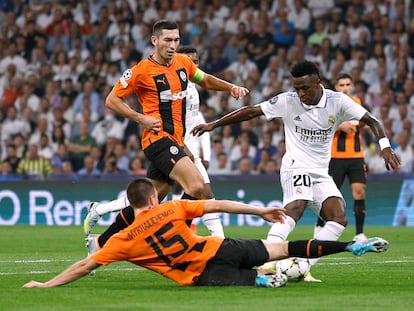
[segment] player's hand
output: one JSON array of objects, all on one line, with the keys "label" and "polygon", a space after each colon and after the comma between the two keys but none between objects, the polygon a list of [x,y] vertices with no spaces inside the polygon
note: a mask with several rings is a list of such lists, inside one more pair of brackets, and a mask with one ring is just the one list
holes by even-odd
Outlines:
[{"label": "player's hand", "polygon": [[246,88],[234,85],[233,86],[230,92],[231,96],[236,99],[239,99],[249,93],[249,90]]},{"label": "player's hand", "polygon": [[270,222],[277,222],[284,223],[286,214],[285,215],[286,210],[282,208],[276,207],[267,207],[262,215],[261,214],[262,218]]},{"label": "player's hand", "polygon": [[388,147],[381,151],[382,156],[384,159],[385,165],[388,171],[391,167],[394,170],[398,170],[401,166],[401,160],[399,156],[389,147]]},{"label": "player's hand", "polygon": [[190,158],[193,163],[194,161],[194,156],[192,152],[190,150],[185,144],[184,147],[185,148],[183,148],[188,157]]},{"label": "player's hand", "polygon": [[[337,128],[346,133],[351,133],[356,132],[356,127],[354,122],[350,121],[346,121],[346,122],[341,123],[339,127]],[[357,123],[358,125],[358,122]]]},{"label": "player's hand", "polygon": [[161,121],[158,119],[154,117],[150,116],[143,116],[143,117],[140,123],[147,129],[155,133],[159,132],[161,129]]},{"label": "player's hand", "polygon": [[33,280],[23,285],[23,288],[34,288],[38,287],[36,288],[46,287],[45,284],[46,283],[38,282]]},{"label": "player's hand", "polygon": [[200,124],[194,127],[191,132],[194,136],[201,136],[203,133],[208,132],[213,130],[215,128],[209,123],[205,124]]}]

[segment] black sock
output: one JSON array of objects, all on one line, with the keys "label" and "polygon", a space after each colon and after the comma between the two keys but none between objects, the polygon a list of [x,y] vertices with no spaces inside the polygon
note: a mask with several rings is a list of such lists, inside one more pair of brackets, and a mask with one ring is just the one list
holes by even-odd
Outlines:
[{"label": "black sock", "polygon": [[314,258],[324,256],[341,252],[346,251],[346,248],[351,242],[327,241],[315,240],[300,240],[296,241],[289,241],[288,246],[289,257]]},{"label": "black sock", "polygon": [[[188,194],[184,192],[181,198],[182,199],[193,200],[197,200],[197,199]],[[187,219],[186,222],[187,226],[190,227],[191,227],[192,221],[192,219]]]},{"label": "black sock", "polygon": [[322,218],[318,217],[317,220],[316,226],[323,227],[325,224],[325,222]]},{"label": "black sock", "polygon": [[132,207],[130,206],[129,206],[120,211],[120,212],[117,216],[114,222],[109,226],[107,230],[98,237],[98,243],[101,248],[108,240],[112,235],[118,232],[127,227],[134,221],[135,217],[134,211]]},{"label": "black sock", "polygon": [[354,203],[354,213],[355,217],[356,233],[357,234],[363,233],[363,229],[365,216],[366,212],[365,201],[364,199],[360,200],[355,200]]}]

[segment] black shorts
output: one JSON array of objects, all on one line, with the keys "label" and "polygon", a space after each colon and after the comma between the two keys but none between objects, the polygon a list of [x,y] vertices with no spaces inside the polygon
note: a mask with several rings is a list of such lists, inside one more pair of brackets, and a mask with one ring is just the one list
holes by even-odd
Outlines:
[{"label": "black shorts", "polygon": [[151,145],[144,150],[144,154],[150,162],[150,164],[147,170],[147,177],[151,179],[166,182],[170,185],[174,184],[174,180],[170,179],[169,175],[175,164],[179,160],[187,155],[182,147],[175,142],[167,138],[163,138],[151,144]]},{"label": "black shorts", "polygon": [[367,176],[367,170],[366,165],[363,158],[349,158],[345,159],[334,158],[330,159],[329,172],[338,188],[341,188],[345,178],[347,176],[350,183],[361,183],[366,184]]},{"label": "black shorts", "polygon": [[261,240],[247,239],[237,239],[225,238],[215,257],[208,262],[204,270],[195,283],[196,286],[254,286],[257,272],[254,267],[262,265],[269,260],[269,255],[262,241]]}]

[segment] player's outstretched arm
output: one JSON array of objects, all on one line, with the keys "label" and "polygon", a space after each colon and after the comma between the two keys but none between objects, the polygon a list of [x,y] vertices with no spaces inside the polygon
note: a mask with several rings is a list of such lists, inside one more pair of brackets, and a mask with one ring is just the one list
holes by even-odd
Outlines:
[{"label": "player's outstretched arm", "polygon": [[55,287],[63,285],[74,281],[88,274],[93,270],[100,267],[92,258],[88,257],[75,263],[64,271],[58,275],[54,277],[48,281],[43,283],[44,282],[31,281],[23,285],[23,288],[32,288],[37,287],[42,288]]},{"label": "player's outstretched arm", "polygon": [[226,81],[209,74],[205,73],[204,74],[202,81],[198,82],[197,83],[204,88],[209,90],[222,91],[228,91],[232,97],[236,98],[234,99],[239,99],[249,93],[249,89],[239,86],[235,85]]},{"label": "player's outstretched arm", "polygon": [[211,131],[216,128],[222,126],[239,122],[247,120],[263,115],[263,113],[260,106],[245,106],[227,114],[221,118],[212,122],[206,124],[202,124],[195,126],[191,132],[194,135],[201,136],[204,132]]},{"label": "player's outstretched arm", "polygon": [[383,128],[381,124],[371,113],[367,112],[360,120],[369,126],[374,134],[378,140],[379,145],[381,149],[381,154],[384,159],[385,165],[388,171],[390,167],[394,170],[398,170],[401,166],[401,161],[397,154],[391,148],[389,140],[386,136]]},{"label": "player's outstretched arm", "polygon": [[273,222],[279,222],[284,223],[285,214],[285,210],[281,208],[275,207],[259,207],[253,206],[238,202],[227,200],[206,200],[204,207],[204,213],[212,213],[221,212],[233,214],[248,214],[255,215],[259,216],[268,221]]}]

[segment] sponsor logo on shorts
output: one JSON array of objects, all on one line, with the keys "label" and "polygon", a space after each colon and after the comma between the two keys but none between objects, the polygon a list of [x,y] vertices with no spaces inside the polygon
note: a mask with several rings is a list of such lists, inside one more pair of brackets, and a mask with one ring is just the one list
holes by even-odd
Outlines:
[{"label": "sponsor logo on shorts", "polygon": [[179,151],[177,147],[175,146],[171,146],[170,149],[170,153],[173,155],[177,155]]}]

